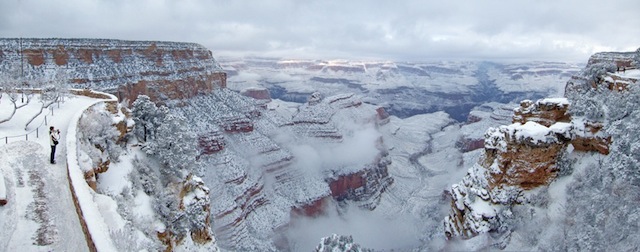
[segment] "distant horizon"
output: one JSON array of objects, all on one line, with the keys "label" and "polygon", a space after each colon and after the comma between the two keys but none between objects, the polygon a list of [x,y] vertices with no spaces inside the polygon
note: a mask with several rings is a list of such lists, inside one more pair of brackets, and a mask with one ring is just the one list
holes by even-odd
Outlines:
[{"label": "distant horizon", "polygon": [[622,52],[629,53],[633,53],[636,49],[621,51],[598,51],[593,53],[582,59],[569,59],[549,58],[545,59],[541,58],[519,58],[503,56],[501,57],[493,57],[489,56],[484,58],[476,57],[449,57],[445,56],[437,57],[426,57],[422,59],[415,58],[409,59],[379,58],[381,57],[351,55],[347,56],[324,56],[314,55],[301,56],[294,53],[290,53],[291,57],[283,52],[274,53],[270,52],[238,52],[218,51],[201,43],[193,41],[164,40],[128,39],[100,37],[93,38],[87,37],[0,37],[0,39],[56,39],[71,40],[75,39],[127,41],[138,42],[156,42],[179,43],[198,44],[208,49],[216,60],[225,59],[225,60],[232,59],[263,58],[268,59],[291,60],[304,60],[313,61],[317,60],[328,61],[338,61],[342,60],[349,61],[360,61],[364,62],[383,61],[421,63],[432,63],[440,61],[447,62],[463,62],[467,61],[472,62],[480,62],[484,61],[498,63],[514,63],[537,62],[586,64],[589,58],[596,53],[618,53]]},{"label": "distant horizon", "polygon": [[539,1],[532,0],[514,1],[484,0],[471,2],[426,0],[403,0],[391,2],[375,2],[359,0],[343,2],[322,1],[269,0],[263,1],[177,0],[155,1],[7,0],[0,2],[0,35],[7,37],[107,38],[142,41],[181,41],[201,44],[218,56],[239,55],[258,55],[272,57],[328,59],[385,59],[397,61],[453,60],[585,62],[595,52],[632,51],[640,47],[640,15],[636,14],[640,7],[640,0],[616,0],[605,2],[593,0]]}]

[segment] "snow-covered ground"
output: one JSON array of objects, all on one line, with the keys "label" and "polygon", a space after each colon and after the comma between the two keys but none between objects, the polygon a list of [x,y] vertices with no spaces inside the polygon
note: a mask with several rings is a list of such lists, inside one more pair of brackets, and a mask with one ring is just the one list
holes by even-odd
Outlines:
[{"label": "snow-covered ground", "polygon": [[[0,251],[87,251],[87,245],[72,201],[67,174],[65,142],[69,125],[73,116],[95,102],[96,99],[79,96],[66,97],[62,103],[52,105],[52,110],[46,110],[25,129],[26,122],[40,110],[39,96],[35,95],[28,105],[19,109],[10,121],[0,124],[0,178],[4,177],[8,204],[0,207]],[[49,125],[61,129],[61,140],[56,152],[56,164],[49,164],[50,145],[47,133]],[[0,100],[0,118],[6,118],[10,112],[12,104],[4,93]],[[43,122],[46,114],[47,123]]]}]

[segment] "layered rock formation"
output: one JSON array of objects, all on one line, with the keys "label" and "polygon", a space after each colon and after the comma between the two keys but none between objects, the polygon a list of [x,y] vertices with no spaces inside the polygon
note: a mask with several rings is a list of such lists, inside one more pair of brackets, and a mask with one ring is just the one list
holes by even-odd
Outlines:
[{"label": "layered rock formation", "polygon": [[[326,211],[330,201],[349,201],[370,209],[375,208],[382,192],[393,182],[387,171],[388,161],[385,147],[381,140],[371,139],[370,146],[378,153],[369,159],[347,167],[306,167],[308,154],[300,153],[298,147],[303,146],[313,153],[316,146],[338,147],[352,137],[354,125],[374,127],[378,121],[375,107],[363,105],[359,98],[353,94],[339,95],[325,98],[318,94],[311,97],[308,103],[301,106],[288,118],[283,116],[285,108],[255,100],[226,89],[221,89],[210,94],[168,103],[175,112],[185,115],[199,139],[200,154],[199,160],[206,168],[204,180],[216,193],[212,198],[212,211],[215,233],[222,246],[237,250],[261,250],[286,249],[286,241],[276,244],[272,239],[274,230],[285,230],[292,216],[316,216]],[[326,169],[325,174],[311,169]],[[322,160],[312,161],[321,164]]]},{"label": "layered rock formation", "polygon": [[618,67],[635,67],[634,58],[636,56],[636,52],[601,52],[593,55],[588,59],[587,65],[591,65],[601,63],[612,63]]},{"label": "layered rock formation", "polygon": [[518,109],[514,109],[513,124],[487,130],[484,142],[484,154],[481,160],[471,168],[461,183],[451,186],[451,211],[444,223],[444,232],[449,239],[454,237],[471,238],[480,233],[491,232],[503,233],[510,231],[502,223],[510,211],[510,207],[516,204],[524,204],[527,200],[527,191],[549,184],[555,179],[562,168],[558,165],[570,143],[575,151],[598,151],[604,154],[608,154],[608,145],[610,138],[604,137],[597,127],[597,123],[587,122],[579,118],[572,120],[568,113],[569,101],[564,98],[538,100],[537,102],[523,101]]},{"label": "layered rock formation", "polygon": [[140,94],[149,95],[154,101],[188,98],[196,95],[210,93],[213,89],[226,87],[226,75],[217,63],[209,50],[199,44],[151,41],[133,41],[98,39],[0,39],[0,70],[11,74],[13,78],[30,86],[37,87],[53,77],[69,79],[76,88],[87,88],[109,92],[117,95],[119,99],[133,101]]},{"label": "layered rock formation", "polygon": [[406,118],[414,115],[444,111],[460,122],[465,120],[470,109],[488,102],[499,102],[503,103],[516,102],[527,98],[532,99],[541,98],[555,93],[563,87],[562,82],[557,80],[568,78],[579,71],[583,66],[553,62],[544,62],[509,64],[502,64],[483,62],[417,62],[321,60],[298,60],[271,58],[251,58],[220,59],[221,63],[229,74],[229,88],[239,91],[256,87],[268,88],[272,98],[292,102],[303,103],[310,94],[317,91],[329,96],[344,93],[354,93],[368,98],[366,102],[384,107],[389,114],[402,118]]}]

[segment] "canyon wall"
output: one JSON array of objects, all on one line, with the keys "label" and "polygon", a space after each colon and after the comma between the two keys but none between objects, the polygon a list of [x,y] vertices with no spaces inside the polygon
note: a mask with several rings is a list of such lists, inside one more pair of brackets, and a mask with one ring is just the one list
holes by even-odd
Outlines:
[{"label": "canyon wall", "polygon": [[195,43],[164,42],[156,41],[132,41],[105,39],[0,39],[0,71],[4,72],[4,77],[21,83],[26,87],[38,87],[57,78],[68,79],[74,88],[86,88],[108,92],[115,95],[121,100],[133,101],[140,94],[148,95],[155,101],[190,98],[196,95],[210,93],[213,89],[226,87],[226,76],[208,49]]}]

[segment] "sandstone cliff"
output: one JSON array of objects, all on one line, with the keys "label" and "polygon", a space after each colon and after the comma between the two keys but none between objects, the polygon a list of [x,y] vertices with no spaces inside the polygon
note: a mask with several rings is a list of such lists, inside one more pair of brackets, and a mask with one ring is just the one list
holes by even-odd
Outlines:
[{"label": "sandstone cliff", "polygon": [[451,201],[451,211],[444,223],[444,230],[447,238],[459,237],[470,238],[482,233],[490,232],[497,233],[508,233],[509,231],[503,224],[505,215],[509,215],[511,205],[527,203],[527,192],[550,183],[557,177],[562,168],[558,164],[570,144],[575,151],[597,151],[604,154],[608,153],[609,138],[596,127],[597,123],[589,122],[579,118],[572,120],[568,113],[569,101],[565,98],[541,99],[536,102],[524,101],[514,111],[513,124],[487,130],[484,141],[484,154],[481,160],[470,169],[460,184],[453,185],[450,191]]},{"label": "sandstone cliff", "polygon": [[198,44],[188,43],[149,41],[132,41],[101,39],[0,39],[0,70],[11,73],[13,77],[32,86],[61,74],[77,88],[87,88],[109,92],[117,95],[119,99],[133,101],[140,94],[145,94],[157,101],[192,97],[196,95],[209,93],[216,88],[224,88],[226,84],[226,76],[208,49]]}]

